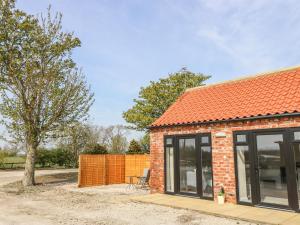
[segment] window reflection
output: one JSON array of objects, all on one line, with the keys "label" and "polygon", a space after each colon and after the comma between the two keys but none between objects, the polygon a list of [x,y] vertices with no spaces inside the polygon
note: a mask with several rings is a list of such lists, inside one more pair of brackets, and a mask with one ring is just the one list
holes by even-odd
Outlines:
[{"label": "window reflection", "polygon": [[257,135],[257,143],[259,174],[260,188],[261,202],[267,203],[284,205],[288,205],[287,181],[286,172],[285,158],[283,144],[283,134],[274,134],[270,135]]},{"label": "window reflection", "polygon": [[194,138],[191,138],[187,139],[179,139],[179,155],[180,177],[180,192],[195,193],[196,193],[197,189],[196,188],[196,157],[195,140]]},{"label": "window reflection", "polygon": [[296,170],[297,187],[298,192],[298,196],[299,206],[300,204],[300,179],[299,181],[300,177],[300,143],[293,143],[293,149],[295,158]]},{"label": "window reflection", "polygon": [[247,146],[238,146],[236,147],[237,155],[237,167],[239,191],[239,201],[244,202],[251,202],[251,192],[250,173],[250,166],[249,147]]},{"label": "window reflection", "polygon": [[212,185],[212,166],[211,147],[209,146],[202,146],[201,149],[202,168],[202,184],[203,196],[207,197],[211,197],[213,196]]},{"label": "window reflection", "polygon": [[166,147],[166,190],[170,192],[174,192],[174,151],[173,147]]}]

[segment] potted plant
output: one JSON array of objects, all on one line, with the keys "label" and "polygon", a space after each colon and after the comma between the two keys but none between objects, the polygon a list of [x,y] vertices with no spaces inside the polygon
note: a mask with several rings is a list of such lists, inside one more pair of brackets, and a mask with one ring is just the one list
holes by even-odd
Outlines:
[{"label": "potted plant", "polygon": [[218,199],[218,204],[224,204],[225,200],[225,192],[223,187],[221,187],[217,197]]}]

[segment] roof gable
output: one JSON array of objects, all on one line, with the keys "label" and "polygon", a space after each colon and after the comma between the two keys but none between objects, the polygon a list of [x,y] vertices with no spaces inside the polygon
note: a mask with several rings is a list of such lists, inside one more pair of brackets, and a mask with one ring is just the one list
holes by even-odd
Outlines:
[{"label": "roof gable", "polygon": [[150,126],[154,127],[181,124],[200,123],[218,121],[222,121],[236,119],[275,115],[289,113],[300,113],[300,67],[280,71],[268,73],[256,76],[228,82],[189,89],[179,97],[173,105],[171,105],[165,113]]}]

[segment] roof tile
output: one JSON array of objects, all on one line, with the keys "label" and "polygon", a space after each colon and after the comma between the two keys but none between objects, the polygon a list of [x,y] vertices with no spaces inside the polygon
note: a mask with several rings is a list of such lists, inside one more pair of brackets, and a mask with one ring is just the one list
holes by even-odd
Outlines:
[{"label": "roof tile", "polygon": [[176,102],[170,106],[164,114],[151,125],[152,127],[179,124],[198,123],[210,121],[228,120],[233,119],[269,115],[274,115],[286,113],[293,113],[300,112],[300,67],[289,69],[256,76],[234,81],[219,84],[204,86],[188,90],[178,98]]}]

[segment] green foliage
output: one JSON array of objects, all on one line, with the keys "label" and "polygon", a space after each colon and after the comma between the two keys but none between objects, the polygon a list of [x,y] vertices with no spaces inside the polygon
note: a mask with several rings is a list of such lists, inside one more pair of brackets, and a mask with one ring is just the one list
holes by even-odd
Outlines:
[{"label": "green foliage", "polygon": [[142,152],[146,153],[150,153],[150,136],[148,132],[146,132],[146,134],[141,138],[139,142],[142,150]]},{"label": "green foliage", "polygon": [[53,151],[47,149],[41,148],[42,149],[38,149],[36,157],[35,163],[41,166],[42,167],[49,167],[54,165],[55,164],[54,159],[54,155]]},{"label": "green foliage", "polygon": [[5,155],[1,150],[0,152],[0,167],[2,167],[6,156]]},{"label": "green foliage", "polygon": [[64,167],[75,167],[76,163],[72,160],[72,158],[67,150],[60,148],[51,149],[47,149],[41,148],[43,149],[38,149],[35,163],[41,167],[53,167],[57,166]]},{"label": "green foliage", "polygon": [[87,146],[87,148],[81,153],[84,154],[107,154],[108,152],[106,147],[99,144],[98,144],[91,146]]},{"label": "green foliage", "polygon": [[134,139],[130,142],[128,150],[126,153],[129,154],[143,154],[140,144],[135,140]]},{"label": "green foliage", "polygon": [[27,145],[27,164],[26,162],[24,185],[32,185],[34,182],[34,160],[36,150],[41,142],[48,138],[56,135],[61,128],[74,122],[85,119],[93,102],[93,96],[84,76],[72,58],[72,51],[81,45],[80,40],[71,32],[64,32],[62,28],[61,14],[57,14],[52,16],[49,9],[46,17],[42,16],[38,18],[16,9],[14,0],[2,0],[0,6],[0,95],[1,99],[0,106],[1,119],[11,137]]},{"label": "green foliage", "polygon": [[225,192],[224,187],[221,187],[218,193],[218,196],[224,196],[225,194]]},{"label": "green foliage", "polygon": [[194,73],[187,70],[184,67],[181,71],[171,74],[166,78],[161,79],[157,82],[151,81],[149,86],[145,87],[142,87],[139,93],[139,98],[134,100],[135,105],[130,109],[123,113],[123,117],[127,122],[132,124],[134,129],[139,130],[144,130],[152,123],[163,114],[170,105],[188,88],[190,88],[203,85],[203,82],[207,80],[211,76],[207,76],[200,73]]},{"label": "green foliage", "polygon": [[59,166],[70,167],[72,167],[72,162],[70,158],[70,155],[69,155],[67,150],[58,148],[59,149],[57,149],[52,153],[54,153],[54,157],[52,158],[54,158],[53,163]]},{"label": "green foliage", "polygon": [[4,159],[4,163],[25,163],[25,157],[23,156],[11,156],[9,157],[5,157]]}]

